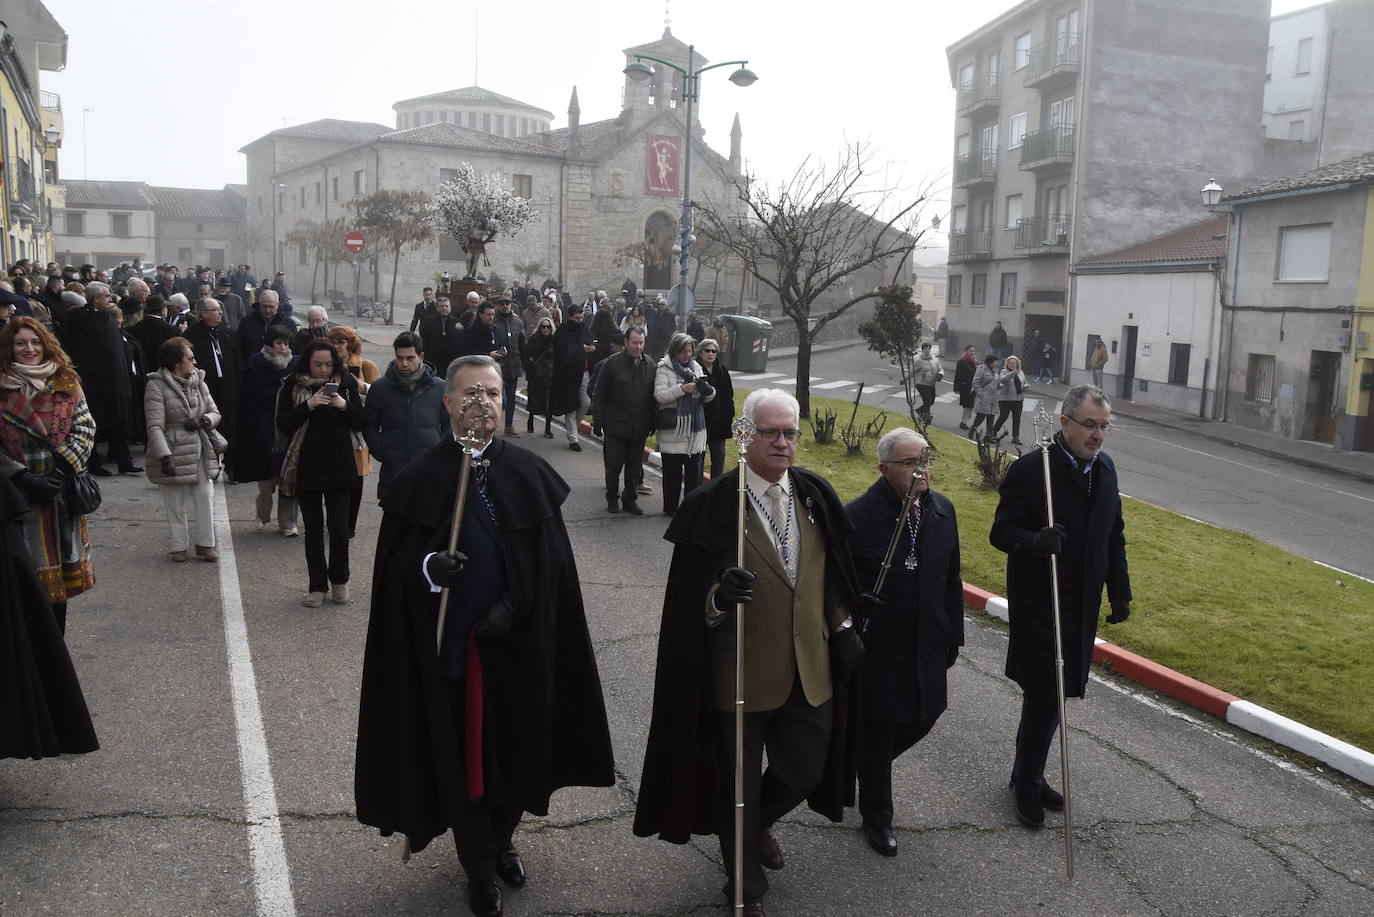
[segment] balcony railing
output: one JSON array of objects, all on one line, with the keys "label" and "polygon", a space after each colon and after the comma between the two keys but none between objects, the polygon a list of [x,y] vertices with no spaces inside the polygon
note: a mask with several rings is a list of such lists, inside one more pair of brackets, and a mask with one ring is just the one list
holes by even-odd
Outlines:
[{"label": "balcony railing", "polygon": [[966,115],[990,107],[994,108],[999,104],[1000,98],[999,74],[995,73],[987,73],[962,84],[959,88],[956,105],[957,114]]},{"label": "balcony railing", "polygon": [[990,259],[993,255],[994,231],[989,227],[977,227],[950,231],[948,262],[960,262]]},{"label": "balcony railing", "polygon": [[48,91],[44,91],[40,90],[40,108],[51,111],[61,112],[61,100],[59,94]]},{"label": "balcony railing", "polygon": [[1021,153],[1019,165],[1019,169],[1037,169],[1046,166],[1071,162],[1074,154],[1074,125],[1070,123],[1059,123],[1038,131],[1026,133],[1022,139]]},{"label": "balcony railing", "polygon": [[1045,214],[1017,220],[1015,248],[1031,253],[1062,254],[1068,250],[1070,221],[1068,215],[1058,214]]},{"label": "balcony railing", "polygon": [[1033,48],[1029,53],[1027,73],[1023,81],[1025,86],[1030,87],[1042,86],[1055,81],[1062,76],[1065,80],[1078,74],[1081,56],[1081,36],[1077,33],[1063,33]]},{"label": "balcony railing", "polygon": [[994,149],[961,156],[956,160],[954,179],[955,186],[960,187],[995,182],[998,168],[998,151]]},{"label": "balcony railing", "polygon": [[9,191],[9,196],[14,205],[14,215],[21,220],[41,220],[42,211],[37,192],[32,169],[29,163],[18,159],[12,159],[7,170],[10,177],[6,183]]}]

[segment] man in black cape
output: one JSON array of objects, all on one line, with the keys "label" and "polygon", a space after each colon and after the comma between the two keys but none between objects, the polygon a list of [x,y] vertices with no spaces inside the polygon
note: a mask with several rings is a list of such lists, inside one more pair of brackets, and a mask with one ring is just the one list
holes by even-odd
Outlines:
[{"label": "man in black cape", "polygon": [[[511,838],[523,812],[547,815],[551,793],[565,786],[613,786],[615,774],[605,709],[570,542],[560,512],[570,488],[543,459],[502,439],[491,439],[501,416],[502,375],[495,362],[484,356],[461,357],[449,367],[445,398],[455,433],[475,429],[480,440],[456,553],[446,551],[460,468],[461,447],[453,436],[411,460],[386,491],[374,570],[373,597],[363,670],[355,782],[357,818],[387,835],[401,831],[416,852],[450,829],[469,880],[469,904],[479,916],[502,913],[497,876],[513,887],[525,883],[525,871]],[[439,586],[451,586],[442,649],[435,652]]]},{"label": "man in black cape", "polygon": [[866,651],[860,673],[864,701],[862,739],[859,767],[859,804],[866,841],[878,853],[892,857],[898,850],[893,831],[892,762],[927,735],[947,705],[946,670],[954,664],[963,641],[963,602],[958,530],[954,508],[946,497],[930,489],[929,443],[911,428],[899,427],[881,437],[877,449],[880,477],[864,494],[845,507],[854,531],[850,543],[861,584],[871,591],[876,582],[905,498],[914,481],[915,500],[901,530],[884,585],[864,635]]},{"label": "man in black cape", "polygon": [[[59,333],[60,342],[77,369],[88,405],[96,422],[98,440],[107,442],[107,461],[115,462],[121,474],[138,474],[144,470],[134,463],[129,446],[131,417],[130,402],[132,389],[123,338],[110,312],[111,299],[109,286],[94,280],[87,287],[88,302],[69,310]],[[93,452],[87,469],[96,476],[109,476],[109,472]]]},{"label": "man in black cape", "polygon": [[1101,449],[1110,426],[1111,400],[1096,386],[1080,385],[1068,391],[1061,407],[1060,429],[1049,449],[1055,526],[1048,526],[1042,452],[1037,449],[1013,462],[1000,487],[1000,500],[990,532],[991,545],[1007,553],[1007,589],[1010,635],[1005,673],[1024,691],[1011,783],[1016,817],[1030,829],[1043,826],[1045,809],[1063,809],[1063,796],[1045,783],[1044,768],[1058,722],[1050,554],[1057,554],[1065,692],[1067,697],[1083,697],[1088,679],[1104,582],[1112,610],[1108,623],[1120,623],[1129,617],[1131,594],[1126,555],[1123,517],[1114,463]]},{"label": "man in black cape", "polygon": [[[207,297],[198,303],[199,320],[184,335],[191,342],[197,367],[204,372],[204,381],[222,417],[220,426],[227,431],[237,430],[238,400],[242,379],[244,357],[240,354],[238,337],[225,321],[224,306],[219,300]],[[230,441],[228,451],[223,459],[232,479],[236,481],[236,446]]]},{"label": "man in black cape", "polygon": [[[746,456],[750,507],[746,529],[746,568],[737,567],[738,468],[693,491],[678,510],[664,537],[675,545],[660,630],[653,712],[634,826],[634,833],[683,844],[694,834],[718,834],[728,880],[724,892],[734,897],[734,715],[735,602],[746,603],[744,816],[743,849],[745,915],[761,915],[768,883],[760,866],[781,870],[784,855],[770,827],[802,800],[833,821],[842,821],[844,805],[853,801],[857,692],[850,690],[852,670],[863,648],[857,636],[862,610],[848,544],[849,524],[837,496],[822,476],[793,466],[799,412],[794,397],[779,389],[759,389],[747,398],[742,412],[760,428]],[[763,749],[768,750],[769,770],[760,774]]]}]

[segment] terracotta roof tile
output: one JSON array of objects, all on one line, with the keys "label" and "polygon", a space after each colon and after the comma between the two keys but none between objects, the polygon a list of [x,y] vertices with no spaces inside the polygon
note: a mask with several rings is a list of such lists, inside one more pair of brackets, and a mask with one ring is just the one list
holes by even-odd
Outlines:
[{"label": "terracotta roof tile", "polygon": [[1241,201],[1252,198],[1344,184],[1374,184],[1374,152],[1369,152],[1355,157],[1305,172],[1277,179],[1231,194],[1224,195],[1222,201]]},{"label": "terracotta roof tile", "polygon": [[106,181],[64,180],[62,184],[65,191],[65,198],[67,207],[82,206],[149,207],[157,203],[148,185],[144,182],[124,181]]},{"label": "terracotta roof tile", "polygon": [[1171,262],[1201,262],[1219,260],[1225,254],[1227,225],[1227,216],[1220,215],[1194,225],[1108,253],[1075,263],[1075,268],[1086,267],[1122,266]]},{"label": "terracotta roof tile", "polygon": [[149,189],[156,200],[158,216],[170,219],[238,220],[244,217],[244,197],[228,189],[197,189],[154,186]]},{"label": "terracotta roof tile", "polygon": [[436,122],[399,131],[392,131],[375,138],[378,142],[432,145],[524,154],[551,155],[554,151],[529,139],[509,138],[447,122]]}]

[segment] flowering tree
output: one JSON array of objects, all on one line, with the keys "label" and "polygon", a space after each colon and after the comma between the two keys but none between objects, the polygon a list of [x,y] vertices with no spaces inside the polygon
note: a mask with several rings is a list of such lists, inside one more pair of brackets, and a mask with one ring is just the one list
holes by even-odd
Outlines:
[{"label": "flowering tree", "polygon": [[457,240],[467,256],[468,278],[475,278],[478,259],[484,255],[486,245],[502,234],[515,235],[522,228],[539,218],[530,200],[516,195],[500,173],[478,173],[470,163],[463,163],[455,177],[442,185],[426,206],[426,219],[433,227]]}]

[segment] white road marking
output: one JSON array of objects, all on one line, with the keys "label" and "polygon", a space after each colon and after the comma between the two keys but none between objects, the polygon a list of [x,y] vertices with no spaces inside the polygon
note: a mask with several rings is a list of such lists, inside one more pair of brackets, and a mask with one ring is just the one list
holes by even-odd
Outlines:
[{"label": "white road marking", "polygon": [[746,374],[741,374],[733,376],[733,381],[752,382],[762,381],[770,379],[781,378],[789,374],[776,372],[764,372],[766,373]]},{"label": "white road marking", "polygon": [[812,385],[812,389],[824,390],[835,389],[850,386],[854,386],[859,383],[849,380],[840,380],[836,381]]},{"label": "white road marking", "polygon": [[[1212,453],[1177,444],[1157,437],[1142,433],[1135,433],[1128,429],[1120,428],[1120,435],[1131,435],[1144,439],[1148,439],[1158,444],[1168,446],[1216,461],[1224,462],[1235,466],[1285,479],[1291,479],[1291,473],[1282,471],[1276,471],[1234,460]],[[1317,488],[1338,495],[1373,503],[1373,498],[1304,480],[1305,485]],[[1119,429],[1114,421],[1113,426],[1114,433]]]},{"label": "white road marking", "polygon": [[952,391],[939,395],[935,398],[936,403],[954,403],[958,401],[959,397],[958,393]]},{"label": "white road marking", "polygon": [[[893,385],[885,384],[877,384],[875,385],[866,385],[864,389],[865,394],[871,394],[883,391],[894,387]],[[904,396],[904,393],[896,393],[899,394]]]},{"label": "white road marking", "polygon": [[294,917],[296,911],[292,892],[267,744],[248,638],[224,486],[216,486],[214,497],[216,538],[220,555],[218,563],[230,681],[239,751],[245,812],[258,913],[262,917]]}]

